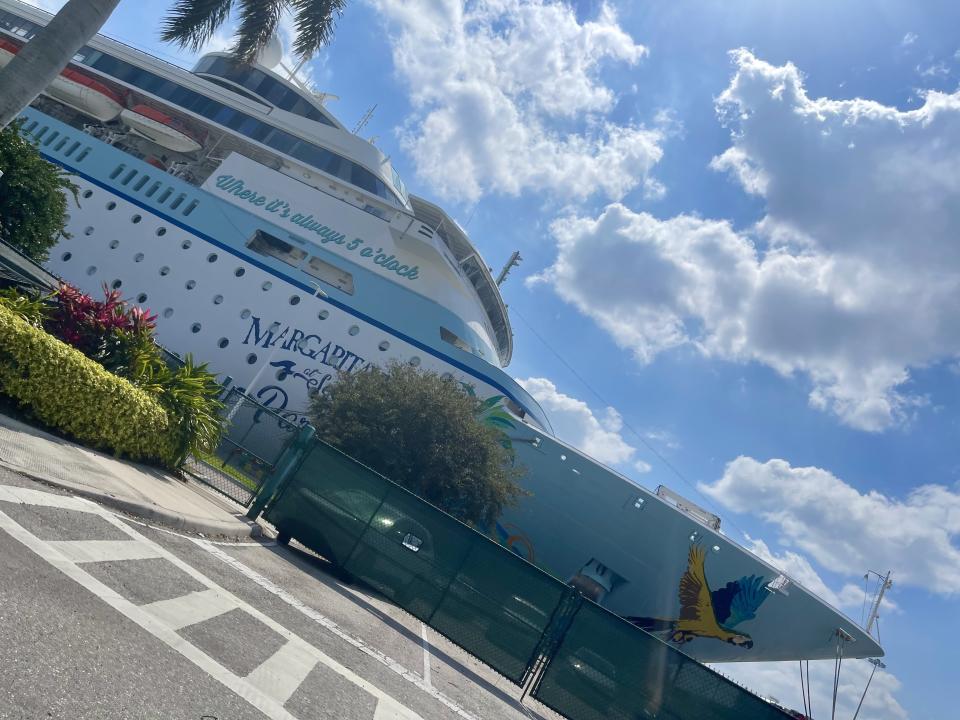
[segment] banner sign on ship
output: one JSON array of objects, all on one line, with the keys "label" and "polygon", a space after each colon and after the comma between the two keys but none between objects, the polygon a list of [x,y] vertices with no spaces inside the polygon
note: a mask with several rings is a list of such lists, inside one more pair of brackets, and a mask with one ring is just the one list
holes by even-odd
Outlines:
[{"label": "banner sign on ship", "polygon": [[215,172],[203,183],[203,189],[298,235],[362,264],[369,263],[381,274],[413,281],[420,277],[419,265],[407,263],[395,250],[388,227],[384,222],[365,212],[287,176],[269,169],[236,153],[231,153]]}]

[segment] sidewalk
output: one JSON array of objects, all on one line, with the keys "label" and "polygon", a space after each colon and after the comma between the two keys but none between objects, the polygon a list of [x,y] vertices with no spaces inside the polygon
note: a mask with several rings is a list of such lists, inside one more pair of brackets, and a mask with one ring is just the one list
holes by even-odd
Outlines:
[{"label": "sidewalk", "polygon": [[260,526],[246,519],[241,508],[192,480],[183,481],[159,469],[120,460],[51,435],[0,413],[0,465],[40,481],[45,482],[111,507],[175,529],[211,536],[234,538],[256,537],[261,534]]}]

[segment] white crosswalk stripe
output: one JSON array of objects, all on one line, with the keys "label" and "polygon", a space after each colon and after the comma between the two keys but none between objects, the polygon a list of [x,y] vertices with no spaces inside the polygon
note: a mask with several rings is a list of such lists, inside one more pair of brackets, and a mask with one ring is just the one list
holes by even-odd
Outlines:
[{"label": "white crosswalk stripe", "polygon": [[[94,503],[81,499],[12,486],[0,486],[0,528],[63,573],[199,667],[273,720],[298,720],[284,706],[317,664],[322,664],[375,698],[377,702],[373,720],[423,720],[420,716],[377,687],[220,586],[168,551]],[[245,677],[240,677],[178,634],[177,630],[238,609],[250,615],[284,638],[286,644]],[[206,588],[183,596],[142,605],[134,604],[85,570],[83,565],[94,562],[157,559],[167,560]],[[102,518],[128,536],[130,540],[43,541],[2,511],[3,502],[79,510]]]}]

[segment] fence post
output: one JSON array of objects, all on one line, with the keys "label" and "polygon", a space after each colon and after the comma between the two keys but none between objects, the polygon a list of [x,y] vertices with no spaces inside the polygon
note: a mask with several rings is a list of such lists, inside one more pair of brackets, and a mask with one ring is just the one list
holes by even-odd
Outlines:
[{"label": "fence post", "polygon": [[297,436],[291,444],[283,453],[277,463],[273,473],[263,481],[246,515],[250,520],[256,520],[259,515],[298,465],[301,459],[307,451],[316,433],[316,429],[309,423],[300,428]]}]

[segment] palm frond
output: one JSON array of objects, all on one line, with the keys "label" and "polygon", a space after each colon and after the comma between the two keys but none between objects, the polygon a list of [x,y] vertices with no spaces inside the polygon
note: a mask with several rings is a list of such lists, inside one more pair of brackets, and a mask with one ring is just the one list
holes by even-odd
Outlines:
[{"label": "palm frond", "polygon": [[233,0],[178,0],[165,18],[161,31],[161,39],[198,52],[228,18]]},{"label": "palm frond", "polygon": [[295,53],[302,58],[308,58],[312,56],[323,46],[331,40],[336,21],[341,15],[346,4],[345,0],[292,0],[292,4],[295,15],[295,23],[297,36],[293,46]]},{"label": "palm frond", "polygon": [[282,13],[288,5],[290,0],[238,0],[240,8],[240,19],[236,34],[236,41],[231,49],[232,53],[243,62],[252,62],[269,41],[276,30]]}]

